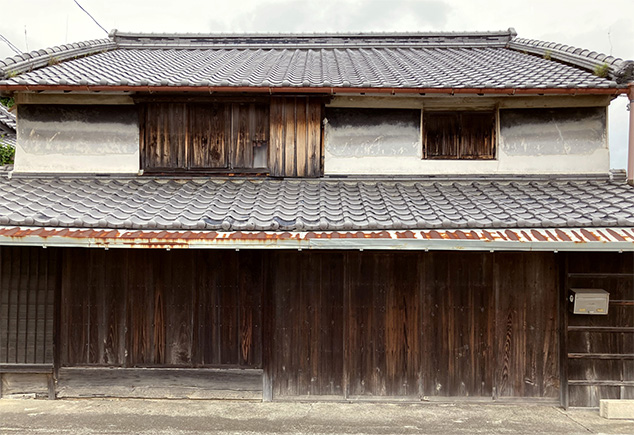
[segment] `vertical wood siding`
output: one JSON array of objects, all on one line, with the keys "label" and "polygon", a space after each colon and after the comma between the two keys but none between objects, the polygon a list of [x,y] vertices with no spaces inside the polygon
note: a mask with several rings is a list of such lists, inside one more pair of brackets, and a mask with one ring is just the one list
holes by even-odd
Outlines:
[{"label": "vertical wood siding", "polygon": [[559,280],[556,254],[548,253],[525,254],[521,253],[508,253],[496,256],[494,275],[495,279],[496,305],[496,347],[494,351],[497,360],[496,367],[497,397],[544,397],[559,398],[559,350],[558,305]]},{"label": "vertical wood siding", "polygon": [[270,134],[269,165],[270,174],[274,176],[295,177],[317,177],[321,175],[321,137],[322,101],[318,99],[312,99],[308,97],[272,97],[270,109]]},{"label": "vertical wood siding", "polygon": [[250,253],[195,251],[170,252],[151,250],[70,250],[65,259],[62,287],[61,344],[61,364],[65,366],[92,365],[131,367],[154,366],[194,367],[214,366],[261,367],[261,315],[262,267],[259,255]]},{"label": "vertical wood siding", "polygon": [[[235,103],[148,103],[140,106],[141,144],[141,165],[144,170],[155,171],[222,169],[244,169],[253,168],[258,163],[254,151],[267,146],[269,123],[268,105],[263,103]],[[257,167],[265,167],[267,162],[263,161]]]},{"label": "vertical wood siding", "polygon": [[[559,394],[559,373],[557,321],[558,270],[553,253],[455,253],[451,252],[411,253],[352,252],[344,253],[271,254],[270,292],[272,309],[264,316],[272,322],[271,364],[267,371],[272,380],[274,396],[323,395],[338,395],[349,398],[364,396],[393,396],[419,398],[424,396],[508,398],[513,397],[557,399]],[[315,335],[340,338],[343,348],[335,347],[340,340],[324,342],[314,339]],[[312,313],[329,313],[325,318]],[[320,283],[327,275],[329,284]]]},{"label": "vertical wood siding", "polygon": [[54,306],[56,290],[58,286],[58,250],[52,249],[8,247],[0,247],[0,364],[53,364]]},{"label": "vertical wood siding", "polygon": [[607,315],[574,315],[565,307],[567,338],[566,343],[568,382],[568,405],[598,407],[600,399],[634,399],[634,253],[606,253],[589,256],[575,253],[568,255],[567,280],[562,297],[566,298],[569,288],[591,288],[602,289],[610,293],[610,303]]},{"label": "vertical wood siding", "polygon": [[[177,367],[264,367],[274,397],[320,395],[347,397],[419,397],[556,398],[559,393],[559,364],[557,326],[558,253],[390,252],[185,251],[65,249],[61,268],[56,251],[31,248],[0,248],[0,339],[1,363],[52,362],[53,300],[56,282],[61,283],[59,353],[62,366]],[[587,316],[579,320],[594,326],[632,328],[632,255],[621,253],[622,257],[571,256],[570,271],[618,271],[617,278],[599,278],[615,303],[607,317]],[[574,404],[593,404],[594,397],[631,397],[632,358],[569,361],[570,380],[619,380],[619,385],[570,386]],[[633,346],[631,334],[590,330],[568,333],[568,352],[628,353]]]}]

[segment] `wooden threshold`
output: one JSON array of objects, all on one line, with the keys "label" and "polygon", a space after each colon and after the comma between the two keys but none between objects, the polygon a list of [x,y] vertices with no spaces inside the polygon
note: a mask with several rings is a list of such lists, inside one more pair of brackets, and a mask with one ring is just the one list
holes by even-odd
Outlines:
[{"label": "wooden threshold", "polygon": [[172,368],[110,368],[74,367],[72,368],[60,368],[57,387],[57,398],[95,398],[100,397],[133,398],[198,399],[262,400],[262,369],[194,369]]}]

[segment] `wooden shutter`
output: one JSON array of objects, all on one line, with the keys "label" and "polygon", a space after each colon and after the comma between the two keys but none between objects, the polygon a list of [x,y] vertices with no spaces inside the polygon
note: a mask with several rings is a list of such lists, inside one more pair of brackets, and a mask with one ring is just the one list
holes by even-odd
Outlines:
[{"label": "wooden shutter", "polygon": [[155,170],[181,168],[186,168],[186,162],[187,106],[183,103],[151,103],[144,106],[141,116],[141,149],[142,169],[147,170]]},{"label": "wooden shutter", "polygon": [[321,137],[322,101],[308,97],[276,97],[271,99],[270,114],[270,135],[269,164],[270,174],[274,176],[297,177],[315,177],[321,175]]},{"label": "wooden shutter", "polygon": [[189,121],[187,150],[188,154],[188,168],[195,169],[218,168],[228,168],[228,151],[231,134],[231,114],[230,107],[225,104],[190,104],[188,108],[188,117]]}]

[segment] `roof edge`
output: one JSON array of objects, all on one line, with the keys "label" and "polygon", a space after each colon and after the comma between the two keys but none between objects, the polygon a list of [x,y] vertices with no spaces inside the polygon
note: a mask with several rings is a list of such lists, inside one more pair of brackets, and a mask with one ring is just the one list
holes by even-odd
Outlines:
[{"label": "roof edge", "polygon": [[369,46],[373,47],[396,46],[403,46],[446,47],[473,46],[504,47],[516,34],[513,28],[507,30],[482,32],[378,32],[344,33],[201,33],[144,33],[111,31],[109,36],[113,39],[119,48],[169,48],[192,49],[202,47],[235,47],[252,48],[256,47],[282,45],[286,48],[309,48],[316,43],[321,47],[352,47]]},{"label": "roof edge", "polygon": [[38,50],[20,54],[0,61],[0,80],[1,80],[39,68],[47,66],[51,66],[63,61],[79,57],[98,53],[111,50],[116,48],[115,42],[110,39],[98,39],[63,45],[56,46],[45,49]]},{"label": "roof edge", "polygon": [[508,48],[518,51],[537,55],[573,65],[585,69],[594,73],[603,73],[609,78],[620,84],[628,83],[634,81],[634,61],[630,60],[625,60],[593,51],[563,44],[539,40],[520,38],[513,38],[508,44]]},{"label": "roof edge", "polygon": [[589,228],[582,227],[561,229],[551,228],[445,229],[358,231],[354,230],[332,231],[209,231],[183,230],[138,230],[82,228],[0,226],[0,245],[7,246],[74,247],[107,249],[111,248],[126,249],[150,248],[157,249],[254,249],[317,250],[321,249],[352,250],[416,250],[420,251],[443,250],[476,251],[597,251],[634,252],[634,229],[621,227]]}]

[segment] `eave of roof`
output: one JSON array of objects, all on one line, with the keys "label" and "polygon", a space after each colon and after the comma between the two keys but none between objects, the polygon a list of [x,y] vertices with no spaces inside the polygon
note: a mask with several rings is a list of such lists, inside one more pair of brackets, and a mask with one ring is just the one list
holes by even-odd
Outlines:
[{"label": "eave of roof", "polygon": [[[150,90],[164,92],[247,92],[388,93],[393,93],[554,94],[590,93],[614,95],[627,92],[626,83],[634,78],[634,62],[557,44],[517,38],[514,29],[500,32],[321,34],[207,34],[146,34],[113,32],[108,40],[99,40],[48,49],[17,56],[0,62],[0,91],[64,91],[95,92],[108,91],[131,92]],[[124,72],[111,68],[122,61],[124,52],[154,53],[136,60],[133,64],[154,63],[162,50],[175,56],[168,64],[186,65],[175,70],[167,69],[158,75],[145,70]],[[423,54],[422,50],[445,50],[443,56],[452,52],[455,72],[443,71],[439,78],[433,71],[438,69],[425,70],[424,63],[444,65],[437,54]],[[295,60],[291,54],[314,50],[327,51],[332,58],[323,60],[314,74],[315,65],[303,61],[304,53]],[[216,58],[211,64],[195,65],[194,59],[181,54],[197,50],[207,53],[223,51],[223,59]],[[90,76],[89,71],[94,70],[93,57],[109,67],[107,72]],[[356,64],[370,62],[365,68],[352,74],[346,64],[352,61]],[[607,78],[592,76],[592,70],[607,65]],[[256,70],[237,71],[237,65],[259,65]],[[470,54],[457,52],[464,50],[485,50],[474,58]],[[563,65],[548,64],[548,58],[574,66],[577,70]],[[358,59],[348,58],[354,50],[366,52]],[[76,69],[57,68],[59,64],[78,64]],[[49,73],[42,75],[28,73],[44,67]],[[497,54],[486,50],[499,50],[507,55],[495,60]],[[289,73],[288,77],[275,71],[278,65]],[[473,77],[470,72],[477,64],[481,71]],[[526,53],[531,53],[531,61],[519,59]],[[246,51],[250,52],[246,63],[242,54]],[[90,56],[91,62],[83,62],[83,56]],[[406,55],[403,50],[419,50]],[[110,55],[111,50],[122,54]],[[412,75],[413,70],[423,72]],[[468,71],[463,68],[472,65]]]},{"label": "eave of roof", "polygon": [[166,231],[54,228],[38,227],[0,227],[0,245],[15,246],[110,248],[199,249],[302,249],[312,250],[327,249],[352,250],[429,250],[510,251],[603,251],[634,252],[634,228],[518,229],[506,229],[367,231],[289,232],[257,231],[218,232],[214,231]]}]

